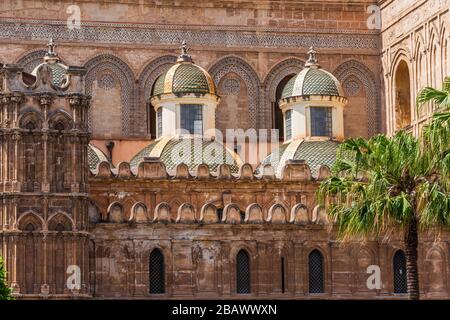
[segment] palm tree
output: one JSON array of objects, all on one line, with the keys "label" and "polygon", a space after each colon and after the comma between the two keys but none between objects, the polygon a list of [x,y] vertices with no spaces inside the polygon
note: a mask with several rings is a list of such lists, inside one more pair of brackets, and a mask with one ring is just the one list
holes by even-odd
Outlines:
[{"label": "palm tree", "polygon": [[6,277],[6,271],[5,271],[2,257],[0,255],[0,300],[10,300],[12,299],[11,295],[11,291],[9,287],[7,286]]},{"label": "palm tree", "polygon": [[[331,219],[337,223],[339,230],[338,235],[343,239],[357,235],[369,236],[388,235],[399,230],[403,236],[405,248],[407,284],[409,299],[420,299],[417,254],[419,231],[450,226],[450,116],[448,111],[441,111],[433,116],[431,123],[424,128],[420,140],[408,133],[400,130],[392,137],[379,135],[366,140],[362,138],[349,139],[343,142],[339,148],[331,177],[322,182],[318,190],[318,201],[326,205]],[[443,92],[427,87],[419,96],[418,104],[431,100],[438,102],[441,109],[450,109],[450,90]],[[446,78],[444,88],[450,88],[450,78]]]}]

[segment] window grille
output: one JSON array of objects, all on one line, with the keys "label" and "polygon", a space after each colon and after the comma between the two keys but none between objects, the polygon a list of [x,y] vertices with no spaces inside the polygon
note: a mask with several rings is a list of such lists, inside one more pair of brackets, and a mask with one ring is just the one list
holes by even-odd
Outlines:
[{"label": "window grille", "polygon": [[292,110],[287,110],[285,113],[285,120],[286,140],[288,140],[292,138]]},{"label": "window grille", "polygon": [[323,261],[323,257],[321,253],[317,250],[313,250],[309,256],[309,293],[324,293],[324,282]]},{"label": "window grille", "polygon": [[152,294],[160,294],[165,293],[165,276],[164,257],[162,253],[159,249],[155,249],[150,253],[149,264],[149,275],[150,279],[149,291]]},{"label": "window grille", "polygon": [[327,107],[310,107],[311,125],[311,136],[321,136],[332,137],[332,112],[331,108]]},{"label": "window grille", "polygon": [[406,265],[406,260],[404,252],[402,250],[398,250],[395,254],[393,259],[394,283],[394,293],[407,293],[407,288]]},{"label": "window grille", "polygon": [[237,292],[239,294],[246,294],[251,293],[250,282],[250,259],[248,253],[244,250],[240,250],[237,255],[236,260],[236,270]]},{"label": "window grille", "polygon": [[157,111],[157,120],[158,124],[157,122],[158,129],[157,136],[160,137],[162,136],[162,108],[160,107]]},{"label": "window grille", "polygon": [[182,104],[180,114],[181,112],[181,117],[180,122],[181,128],[187,131],[191,134],[203,134],[203,126],[202,115],[203,107],[202,105],[188,104]]}]

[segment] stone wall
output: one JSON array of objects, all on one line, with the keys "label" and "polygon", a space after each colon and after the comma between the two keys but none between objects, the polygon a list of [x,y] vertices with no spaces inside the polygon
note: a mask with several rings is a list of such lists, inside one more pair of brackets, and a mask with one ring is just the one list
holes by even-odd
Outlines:
[{"label": "stone wall", "polygon": [[[382,58],[386,104],[387,133],[391,134],[399,128],[396,124],[401,123],[399,109],[401,95],[396,87],[396,77],[406,79],[409,83],[409,89],[407,93],[411,96],[409,108],[409,114],[411,118],[409,128],[414,134],[418,135],[422,126],[426,123],[433,110],[432,105],[426,105],[423,110],[416,111],[415,104],[416,97],[421,89],[427,86],[431,86],[441,89],[444,76],[450,76],[450,1],[446,0],[424,0],[416,1],[411,6],[411,1],[399,0],[391,0],[389,1],[381,1],[381,9],[383,25],[382,30]],[[398,73],[399,66],[403,61],[409,69],[407,73]]]},{"label": "stone wall", "polygon": [[[224,175],[211,177],[203,172],[192,177],[180,166],[170,176],[159,162],[142,163],[137,173],[130,172],[125,164],[113,171],[105,161],[90,180],[92,198],[90,215],[95,261],[95,297],[176,298],[285,298],[307,299],[322,298],[405,298],[402,294],[394,294],[393,255],[404,246],[400,231],[389,237],[339,243],[323,209],[316,204],[315,192],[318,182],[327,176],[311,178],[303,164],[292,165],[280,180],[272,176],[256,177],[249,171],[242,170],[239,176]],[[450,283],[448,277],[448,233],[443,232],[436,242],[435,237],[438,233],[433,231],[428,234],[420,234],[419,257],[420,284],[423,298],[448,297]],[[157,248],[164,256],[165,293],[161,294],[149,294],[150,255]],[[324,293],[309,294],[309,254],[317,248],[323,256]],[[250,255],[250,295],[237,294],[236,255],[242,248]],[[383,286],[380,290],[369,290],[366,286],[368,265],[380,265]]]}]

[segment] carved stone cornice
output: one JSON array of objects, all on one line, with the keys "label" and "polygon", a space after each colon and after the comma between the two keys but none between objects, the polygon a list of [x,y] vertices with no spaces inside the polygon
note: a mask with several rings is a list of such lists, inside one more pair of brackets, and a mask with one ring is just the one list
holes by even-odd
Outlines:
[{"label": "carved stone cornice", "polygon": [[47,106],[48,107],[52,102],[54,98],[54,96],[50,93],[40,93],[36,98],[41,107]]},{"label": "carved stone cornice", "polygon": [[83,95],[78,93],[71,93],[65,98],[68,100],[69,104],[72,108],[76,108],[83,105]]}]

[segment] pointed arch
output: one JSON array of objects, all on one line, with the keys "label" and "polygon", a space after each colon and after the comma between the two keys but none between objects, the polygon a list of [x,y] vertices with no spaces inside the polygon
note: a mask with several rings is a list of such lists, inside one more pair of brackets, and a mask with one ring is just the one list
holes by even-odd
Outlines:
[{"label": "pointed arch", "polygon": [[[46,55],[47,51],[45,50],[37,49],[39,50],[34,50],[23,53],[16,61],[15,63],[19,65],[24,68],[23,71],[29,73],[31,73],[39,64],[43,63],[44,56]],[[61,57],[58,53],[59,58],[60,57],[61,63],[65,64],[63,59],[61,59]]]},{"label": "pointed arch", "polygon": [[114,202],[110,204],[107,210],[108,217],[106,221],[120,223],[124,221],[124,209],[122,205],[118,202]]},{"label": "pointed arch", "polygon": [[410,65],[403,55],[398,57],[398,59],[394,65],[393,78],[393,87],[392,85],[394,101],[393,109],[394,118],[395,130],[401,129],[410,125],[412,121],[413,117],[411,97],[411,76],[412,74]]},{"label": "pointed arch", "polygon": [[147,129],[139,133],[150,135],[152,138],[156,138],[156,132],[155,128],[156,124],[156,116],[153,107],[148,100],[149,100],[155,82],[158,77],[169,69],[176,61],[176,56],[170,55],[166,55],[155,58],[147,63],[140,73],[138,81],[139,85],[138,92],[139,99],[137,107],[139,111],[138,114],[142,115],[146,114],[145,118],[141,116],[134,119],[134,126],[138,128]]},{"label": "pointed arch", "polygon": [[[132,127],[130,122],[131,114],[134,109],[134,78],[134,74],[130,66],[117,56],[110,54],[102,54],[92,58],[84,64],[86,70],[85,83],[86,93],[91,95],[94,81],[99,80],[103,76],[115,79],[117,79],[120,85],[120,93],[122,105],[121,116],[121,123],[122,133],[125,137],[132,133]],[[90,108],[88,123],[90,129],[92,130],[93,126],[92,113],[92,108]],[[110,84],[115,86],[114,83]]]},{"label": "pointed arch", "polygon": [[44,220],[39,214],[34,211],[28,211],[20,216],[17,220],[17,226],[19,230],[24,231],[35,231],[46,230],[46,224]]},{"label": "pointed arch", "polygon": [[352,59],[341,64],[335,69],[333,73],[343,86],[346,81],[347,81],[353,77],[359,80],[363,84],[366,97],[366,103],[367,125],[368,135],[371,136],[381,132],[381,111],[380,88],[379,80],[369,68],[360,61]]},{"label": "pointed arch", "polygon": [[39,111],[34,108],[30,107],[31,108],[26,108],[22,110],[19,114],[18,119],[19,126],[20,128],[29,129],[41,129],[44,120],[43,120],[42,116]]},{"label": "pointed arch", "polygon": [[62,109],[58,109],[49,113],[47,123],[48,121],[48,127],[51,129],[55,129],[60,131],[69,130],[73,127],[73,121],[71,115],[66,111]]},{"label": "pointed arch", "polygon": [[47,223],[49,232],[50,231],[70,231],[75,230],[75,226],[73,221],[70,216],[66,213],[62,212],[57,212],[50,216]]},{"label": "pointed arch", "polygon": [[269,71],[265,77],[263,82],[264,94],[264,109],[269,112],[265,126],[268,128],[278,129],[280,140],[283,140],[284,130],[283,116],[278,104],[278,101],[281,97],[282,92],[287,81],[301,71],[304,67],[304,61],[296,57],[288,57],[276,63]]},{"label": "pointed arch", "polygon": [[229,55],[221,58],[220,60],[216,62],[208,69],[214,81],[216,86],[218,86],[221,79],[230,73],[235,73],[244,81],[247,88],[248,103],[249,123],[249,128],[259,128],[265,121],[265,116],[263,110],[261,110],[259,100],[259,91],[260,81],[257,73],[252,66],[241,57],[233,55]]}]

